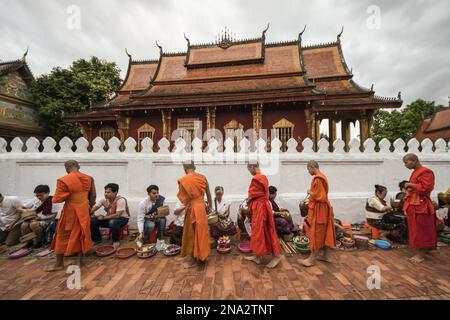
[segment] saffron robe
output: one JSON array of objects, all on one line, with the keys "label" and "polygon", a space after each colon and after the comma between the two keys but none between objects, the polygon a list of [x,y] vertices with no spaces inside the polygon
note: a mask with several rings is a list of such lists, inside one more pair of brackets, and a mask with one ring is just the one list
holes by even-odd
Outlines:
[{"label": "saffron robe", "polygon": [[204,261],[208,258],[211,250],[208,223],[208,219],[206,210],[206,206],[204,198],[206,192],[207,182],[206,178],[204,176],[194,173],[189,173],[178,180],[179,189],[177,196],[181,203],[186,207],[185,212],[185,216],[182,239],[182,246],[181,250],[182,256],[189,256]]},{"label": "saffron robe", "polygon": [[93,246],[91,238],[90,225],[89,194],[92,187],[92,178],[80,172],[72,172],[57,180],[56,191],[52,199],[52,203],[60,203],[65,202],[60,218],[57,224],[55,239],[52,244],[52,249],[54,249],[56,254],[64,254],[68,256],[78,253],[87,253]]},{"label": "saffron robe", "polygon": [[251,234],[250,245],[254,256],[263,256],[269,254],[277,255],[281,253],[281,248],[275,227],[275,223],[271,205],[269,201],[269,186],[267,177],[263,174],[257,173],[252,179],[248,191],[248,197],[250,202],[251,224]]},{"label": "saffron robe", "polygon": [[425,167],[420,167],[412,173],[409,182],[414,184],[414,188],[408,188],[404,202],[403,209],[407,216],[409,245],[411,248],[422,249],[431,249],[436,248],[437,243],[436,230],[436,213],[430,195],[434,187],[435,180],[434,173],[429,169]]},{"label": "saffron robe", "polygon": [[309,230],[310,242],[310,250],[315,251],[325,247],[336,247],[336,240],[333,209],[328,199],[328,181],[326,177],[323,173],[319,172],[313,177],[310,188],[311,193],[309,199],[307,220],[310,226]]}]

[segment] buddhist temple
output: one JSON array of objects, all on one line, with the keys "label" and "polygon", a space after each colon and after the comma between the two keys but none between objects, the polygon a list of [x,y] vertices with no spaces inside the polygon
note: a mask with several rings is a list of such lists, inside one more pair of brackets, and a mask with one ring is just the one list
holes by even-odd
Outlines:
[{"label": "buddhist temple", "polygon": [[348,67],[341,48],[342,31],[334,42],[310,45],[304,45],[302,41],[303,30],[294,40],[282,42],[267,42],[268,25],[259,38],[236,40],[227,29],[219,35],[214,43],[194,44],[186,36],[186,51],[177,53],[167,53],[157,42],[160,52],[158,59],[140,61],[134,60],[130,54],[128,69],[125,79],[113,98],[105,103],[93,106],[85,113],[66,116],[64,121],[81,124],[84,137],[90,141],[97,136],[108,139],[116,135],[122,142],[130,136],[137,140],[139,149],[141,140],[148,136],[156,141],[164,137],[173,141],[171,134],[176,129],[194,137],[196,133],[200,138],[211,129],[217,129],[223,134],[219,140],[241,137],[247,129],[266,129],[280,139],[284,151],[289,138],[300,140],[307,137],[312,138],[316,146],[319,139],[321,121],[328,119],[330,140],[336,140],[336,123],[341,122],[342,139],[348,143],[350,139],[350,123],[359,122],[361,140],[368,139],[374,110],[382,108],[399,108],[402,104],[401,96],[390,98],[376,96],[373,88],[365,88],[354,82],[352,72]]},{"label": "buddhist temple", "polygon": [[0,136],[8,140],[18,136],[24,138],[32,136],[41,137],[46,133],[39,127],[37,115],[34,108],[32,99],[29,88],[34,78],[26,61],[27,51],[21,59],[10,61],[0,61]]},{"label": "buddhist temple", "polygon": [[449,107],[434,113],[431,117],[424,119],[418,129],[416,135],[416,139],[420,141],[425,140],[423,139],[428,138],[434,142],[441,138],[448,142],[450,139],[450,100],[449,103]]}]

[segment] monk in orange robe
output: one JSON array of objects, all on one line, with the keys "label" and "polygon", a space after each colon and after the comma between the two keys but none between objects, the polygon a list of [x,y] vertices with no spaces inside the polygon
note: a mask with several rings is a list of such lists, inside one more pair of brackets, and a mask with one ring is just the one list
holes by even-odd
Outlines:
[{"label": "monk in orange robe", "polygon": [[250,245],[254,256],[247,257],[245,258],[258,264],[261,264],[261,258],[265,255],[272,254],[273,258],[267,265],[268,268],[275,268],[280,262],[281,247],[276,230],[272,208],[269,199],[269,185],[267,177],[262,174],[258,164],[248,164],[248,169],[253,177],[248,190],[248,198],[251,217],[251,236]]},{"label": "monk in orange robe", "polygon": [[194,266],[196,262],[204,263],[211,252],[207,212],[211,210],[205,203],[204,197],[206,192],[208,204],[212,203],[209,185],[206,177],[195,172],[195,166],[192,162],[183,165],[186,175],[178,180],[179,189],[177,196],[180,201],[185,207],[185,216],[182,239],[181,255],[186,258],[184,265],[185,269]]},{"label": "monk in orange robe", "polygon": [[307,167],[309,174],[313,176],[310,189],[307,192],[309,197],[307,221],[310,226],[309,232],[310,238],[310,246],[311,254],[307,259],[300,261],[303,265],[308,267],[314,265],[316,259],[328,262],[330,262],[328,255],[328,247],[336,247],[336,241],[334,217],[333,210],[328,199],[328,182],[327,178],[319,169],[319,164],[313,160],[308,162]]},{"label": "monk in orange robe", "polygon": [[417,254],[410,258],[412,262],[421,262],[425,259],[422,253],[430,253],[430,250],[435,249],[437,244],[436,229],[436,215],[434,206],[430,197],[431,192],[434,188],[435,179],[433,171],[421,165],[417,155],[411,153],[404,156],[403,161],[406,168],[413,170],[409,182],[405,184],[406,194],[404,201],[403,209],[407,216],[408,228],[409,247],[417,250]]},{"label": "monk in orange robe", "polygon": [[60,203],[65,202],[60,218],[58,222],[54,240],[52,243],[52,248],[55,252],[56,256],[56,261],[53,266],[46,268],[46,271],[56,271],[64,268],[64,256],[70,256],[74,254],[78,254],[78,263],[81,267],[82,254],[86,254],[93,246],[91,238],[90,225],[90,205],[94,205],[96,196],[93,179],[87,175],[79,172],[80,167],[77,161],[72,160],[65,162],[65,169],[68,174],[58,179],[57,184],[56,191],[52,199],[53,203]]}]

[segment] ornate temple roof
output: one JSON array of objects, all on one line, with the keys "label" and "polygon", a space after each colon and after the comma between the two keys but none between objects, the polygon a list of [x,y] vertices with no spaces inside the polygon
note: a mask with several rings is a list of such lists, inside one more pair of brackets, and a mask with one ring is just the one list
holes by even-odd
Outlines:
[{"label": "ornate temple roof", "polygon": [[159,59],[144,61],[132,61],[131,55],[126,78],[113,99],[103,106],[118,111],[161,107],[166,108],[212,106],[254,103],[321,100],[315,106],[316,110],[335,108],[341,109],[346,105],[352,109],[364,103],[364,108],[375,109],[400,107],[402,103],[400,97],[392,98],[375,97],[373,89],[364,88],[355,82],[343,56],[340,39],[342,32],[337,36],[337,41],[328,43],[303,46],[302,41],[303,30],[296,40],[274,43],[266,43],[267,27],[259,38],[240,40],[236,40],[228,30],[217,38],[215,42],[203,44],[191,44],[186,35],[187,47],[186,52],[168,53],[157,43],[160,51]]}]

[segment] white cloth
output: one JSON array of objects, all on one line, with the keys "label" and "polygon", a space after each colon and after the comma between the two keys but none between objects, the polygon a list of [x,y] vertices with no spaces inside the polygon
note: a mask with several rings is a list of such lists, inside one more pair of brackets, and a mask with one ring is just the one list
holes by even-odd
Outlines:
[{"label": "white cloth", "polygon": [[27,200],[24,201],[23,206],[25,208],[29,210],[34,210],[38,208],[42,203],[39,199],[35,197],[35,198]]},{"label": "white cloth", "polygon": [[[373,208],[379,211],[382,211],[385,206],[376,195],[374,195],[367,200],[369,207]],[[366,210],[366,218],[380,220],[385,214],[386,213],[381,213],[373,212]]]},{"label": "white cloth", "polygon": [[[125,198],[121,197],[121,198],[117,200],[116,212],[122,211],[121,217],[129,218],[126,210],[126,202]],[[105,198],[104,198],[97,202],[96,206],[101,207],[103,207],[105,210],[111,206],[112,202],[109,200]],[[101,215],[105,215],[101,213],[97,214],[99,215],[96,214],[96,216]]]},{"label": "white cloth", "polygon": [[226,202],[223,198],[221,202],[217,201],[217,198],[214,203],[214,205],[217,205],[217,208],[214,207],[214,208],[217,212],[220,218],[225,218],[229,216],[229,209],[231,204],[227,202]]},{"label": "white cloth", "polygon": [[23,205],[22,201],[17,197],[15,196],[4,196],[4,198],[1,204],[0,205],[0,229],[5,231],[6,225],[10,224],[16,220],[19,216],[20,214],[21,213],[17,211],[17,209],[22,207]]},{"label": "white cloth", "polygon": [[137,223],[139,232],[141,233],[144,231],[144,227],[145,215],[149,213],[152,208],[156,203],[156,202],[157,201],[153,202],[147,197],[139,203],[139,207],[137,217]]},{"label": "white cloth", "polygon": [[[179,215],[175,215],[175,217],[174,224],[177,226],[182,227],[184,226],[185,210],[183,210]],[[177,202],[175,206],[175,210],[179,209],[179,208],[183,207],[183,205],[178,199]]]}]

